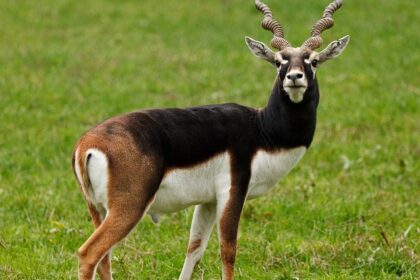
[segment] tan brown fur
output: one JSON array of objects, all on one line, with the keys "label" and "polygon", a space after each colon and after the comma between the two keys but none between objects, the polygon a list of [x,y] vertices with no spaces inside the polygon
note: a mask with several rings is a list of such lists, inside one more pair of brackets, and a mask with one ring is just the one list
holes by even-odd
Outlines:
[{"label": "tan brown fur", "polygon": [[[107,134],[104,126],[99,126],[84,135],[76,145],[79,160],[74,163],[79,165],[83,180],[81,183],[85,196],[89,194],[89,180],[85,160],[88,149],[98,149],[106,155],[109,166],[108,201],[108,212],[105,219],[101,221],[96,207],[89,202],[90,198],[86,198],[96,230],[91,236],[80,248],[78,252],[79,260],[79,279],[92,279],[97,263],[101,261],[98,271],[102,279],[110,279],[109,252],[114,245],[125,237],[141,218],[153,200],[162,175],[155,171],[159,164],[151,158],[140,153],[129,135]],[[131,174],[142,174],[136,177]]]},{"label": "tan brown fur", "polygon": [[237,243],[237,236],[240,218],[242,210],[245,200],[246,193],[236,185],[237,186],[233,185],[230,190],[230,197],[226,205],[221,218],[219,222],[220,240],[220,252],[223,266],[224,276],[224,280],[230,280],[234,279],[234,266],[236,257]]},{"label": "tan brown fur", "polygon": [[[109,280],[112,279],[111,270],[111,266],[110,253],[107,253],[100,262],[98,266],[98,273],[101,279],[105,280]],[[88,203],[88,207],[95,229],[99,227],[102,222],[102,220],[99,213],[94,206],[90,203]]]}]

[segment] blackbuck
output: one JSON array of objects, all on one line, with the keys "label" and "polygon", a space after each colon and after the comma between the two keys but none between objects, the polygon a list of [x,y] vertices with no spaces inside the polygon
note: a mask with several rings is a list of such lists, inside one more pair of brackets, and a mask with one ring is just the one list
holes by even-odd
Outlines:
[{"label": "blackbuck", "polygon": [[255,0],[256,8],[264,14],[262,27],[274,33],[271,46],[279,51],[274,52],[265,44],[246,37],[246,43],[253,54],[271,63],[278,72],[267,105],[262,109],[255,109],[236,104],[208,105],[184,109],[159,109],[143,110],[111,118],[87,131],[76,144],[73,159],[73,167],[87,203],[96,230],[78,251],[79,265],[79,279],[93,279],[97,270],[101,279],[111,279],[111,249],[129,233],[147,212],[155,222],[162,213],[174,212],[195,205],[187,252],[180,279],[190,279],[195,266],[205,251],[213,226],[217,224],[224,279],[233,279],[239,221],[245,200],[255,198],[264,194],[300,160],[310,145],[314,135],[319,94],[316,71],[325,61],[337,57],[349,43],[349,35],[331,43],[321,52],[314,51],[322,45],[321,32],[333,26],[332,14],[342,5],[342,0],[336,0],[327,6],[321,19],[316,22],[312,28],[310,37],[300,47],[294,48],[284,37],[282,26],[273,18],[270,8],[260,1]]}]

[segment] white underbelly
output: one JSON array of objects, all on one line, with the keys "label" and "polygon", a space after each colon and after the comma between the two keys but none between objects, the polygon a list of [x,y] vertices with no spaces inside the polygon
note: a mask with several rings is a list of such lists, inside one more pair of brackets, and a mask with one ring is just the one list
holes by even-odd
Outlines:
[{"label": "white underbelly", "polygon": [[286,150],[273,153],[268,153],[265,151],[258,151],[252,162],[251,168],[252,172],[248,192],[248,200],[263,195],[271,188],[295,166],[303,156],[306,150],[306,147],[299,147],[290,150]]},{"label": "white underbelly", "polygon": [[[155,214],[175,212],[190,206],[206,203],[215,203],[217,195],[220,191],[230,186],[231,179],[230,168],[230,155],[227,153],[223,153],[206,162],[191,168],[180,169],[176,169],[165,175],[148,213]],[[280,151],[275,153],[263,151],[258,151],[253,159],[251,167],[251,176],[248,194],[248,198],[254,198],[265,194],[281,177],[285,176],[302,157],[306,150],[305,146],[288,150]]]},{"label": "white underbelly", "polygon": [[230,185],[230,170],[228,153],[223,153],[199,165],[190,168],[180,169],[176,169],[165,175],[149,211],[151,213],[164,213],[175,212],[190,206],[199,204],[215,202],[216,196],[217,186]]}]

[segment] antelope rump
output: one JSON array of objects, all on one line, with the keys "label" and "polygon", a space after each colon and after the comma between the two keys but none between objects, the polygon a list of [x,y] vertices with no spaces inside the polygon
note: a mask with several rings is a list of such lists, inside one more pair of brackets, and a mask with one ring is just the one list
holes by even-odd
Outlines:
[{"label": "antelope rump", "polygon": [[299,48],[292,47],[284,37],[282,26],[274,19],[268,6],[256,0],[256,7],[264,16],[261,26],[274,34],[270,45],[278,51],[273,51],[264,44],[247,37],[245,41],[252,53],[273,65],[277,72],[274,84],[267,105],[260,110],[236,104],[209,105],[184,109],[161,109],[143,110],[111,118],[87,131],[76,144],[73,156],[73,168],[83,193],[96,230],[79,249],[79,279],[94,279],[96,270],[101,279],[112,279],[110,254],[113,247],[126,236],[147,212],[156,222],[161,214],[173,212],[195,205],[186,258],[179,279],[190,279],[196,264],[202,256],[207,245],[213,226],[217,223],[224,280],[233,279],[238,226],[245,200],[263,195],[300,160],[310,145],[314,135],[319,94],[316,71],[321,64],[340,55],[349,42],[349,35],[331,43],[321,52],[316,51],[322,44],[321,32],[333,26],[332,14],[342,5],[342,0],[336,0],[327,6],[321,19],[312,26],[311,36]]}]

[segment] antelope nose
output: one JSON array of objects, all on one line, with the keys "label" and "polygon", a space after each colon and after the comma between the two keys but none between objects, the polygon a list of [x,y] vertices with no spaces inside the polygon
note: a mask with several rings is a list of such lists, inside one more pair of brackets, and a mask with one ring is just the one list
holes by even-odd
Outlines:
[{"label": "antelope nose", "polygon": [[292,73],[287,74],[287,76],[286,77],[291,80],[294,81],[295,81],[299,79],[303,78],[303,74],[298,72],[296,72]]}]

